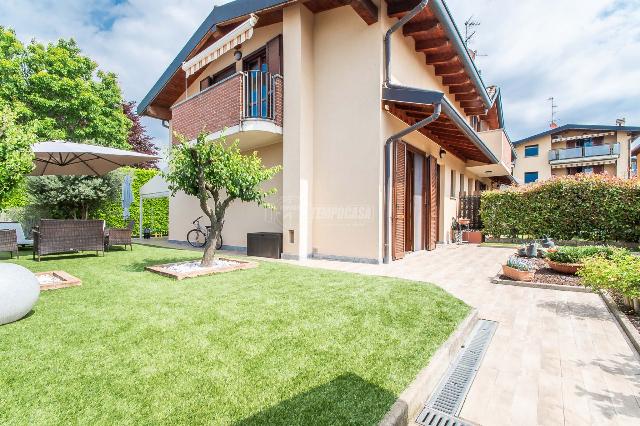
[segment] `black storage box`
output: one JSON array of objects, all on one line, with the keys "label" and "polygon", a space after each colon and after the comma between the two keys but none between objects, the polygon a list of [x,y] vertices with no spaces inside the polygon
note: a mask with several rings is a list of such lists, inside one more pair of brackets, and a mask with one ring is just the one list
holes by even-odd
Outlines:
[{"label": "black storage box", "polygon": [[261,232],[257,233],[247,233],[247,256],[254,256],[279,259],[281,258],[283,243],[283,233],[267,232]]}]

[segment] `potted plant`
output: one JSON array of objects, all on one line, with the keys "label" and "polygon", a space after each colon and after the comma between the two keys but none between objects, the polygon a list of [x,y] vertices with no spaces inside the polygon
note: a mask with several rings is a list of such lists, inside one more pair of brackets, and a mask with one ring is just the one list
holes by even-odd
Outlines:
[{"label": "potted plant", "polygon": [[516,281],[532,281],[535,272],[531,266],[526,262],[519,258],[515,256],[511,256],[508,260],[506,265],[502,266],[503,270],[503,274],[509,278]]},{"label": "potted plant", "polygon": [[559,247],[556,251],[549,251],[546,255],[546,260],[549,267],[555,271],[560,273],[574,275],[582,267],[584,258],[585,259],[597,256],[608,258],[614,253],[612,247],[600,246],[566,247]]}]

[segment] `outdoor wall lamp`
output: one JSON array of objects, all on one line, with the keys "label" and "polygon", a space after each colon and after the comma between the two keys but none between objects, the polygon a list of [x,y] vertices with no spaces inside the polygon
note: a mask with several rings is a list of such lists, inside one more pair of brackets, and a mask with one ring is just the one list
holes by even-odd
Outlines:
[{"label": "outdoor wall lamp", "polygon": [[236,61],[240,61],[241,60],[243,55],[242,54],[241,50],[236,50],[234,53],[234,57]]},{"label": "outdoor wall lamp", "polygon": [[440,159],[444,159],[446,155],[446,152],[442,147],[439,152],[439,155]]}]

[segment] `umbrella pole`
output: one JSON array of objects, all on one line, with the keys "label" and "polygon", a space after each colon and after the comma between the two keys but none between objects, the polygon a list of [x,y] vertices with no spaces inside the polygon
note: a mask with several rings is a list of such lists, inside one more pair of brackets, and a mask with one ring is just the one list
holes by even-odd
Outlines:
[{"label": "umbrella pole", "polygon": [[143,198],[142,194],[139,194],[139,240],[142,241],[143,239]]}]

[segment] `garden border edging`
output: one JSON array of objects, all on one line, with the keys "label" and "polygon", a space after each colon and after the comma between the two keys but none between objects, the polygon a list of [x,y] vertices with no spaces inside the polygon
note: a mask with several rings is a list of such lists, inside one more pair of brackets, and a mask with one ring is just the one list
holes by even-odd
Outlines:
[{"label": "garden border edging", "polygon": [[399,396],[380,422],[378,426],[405,426],[413,422],[419,411],[435,390],[441,379],[449,367],[478,321],[478,310],[473,308],[470,312],[449,337],[438,349],[430,359],[428,365],[419,372],[416,377]]},{"label": "garden border edging", "polygon": [[520,287],[536,288],[575,292],[584,293],[594,293],[590,288],[584,287],[565,285],[542,283],[510,280],[506,280],[499,278],[503,273],[498,273],[491,281],[495,284],[508,285]]},{"label": "garden border edging", "polygon": [[634,326],[626,316],[619,308],[616,302],[605,292],[600,292],[600,296],[616,321],[620,326],[638,355],[640,355],[640,333]]}]

